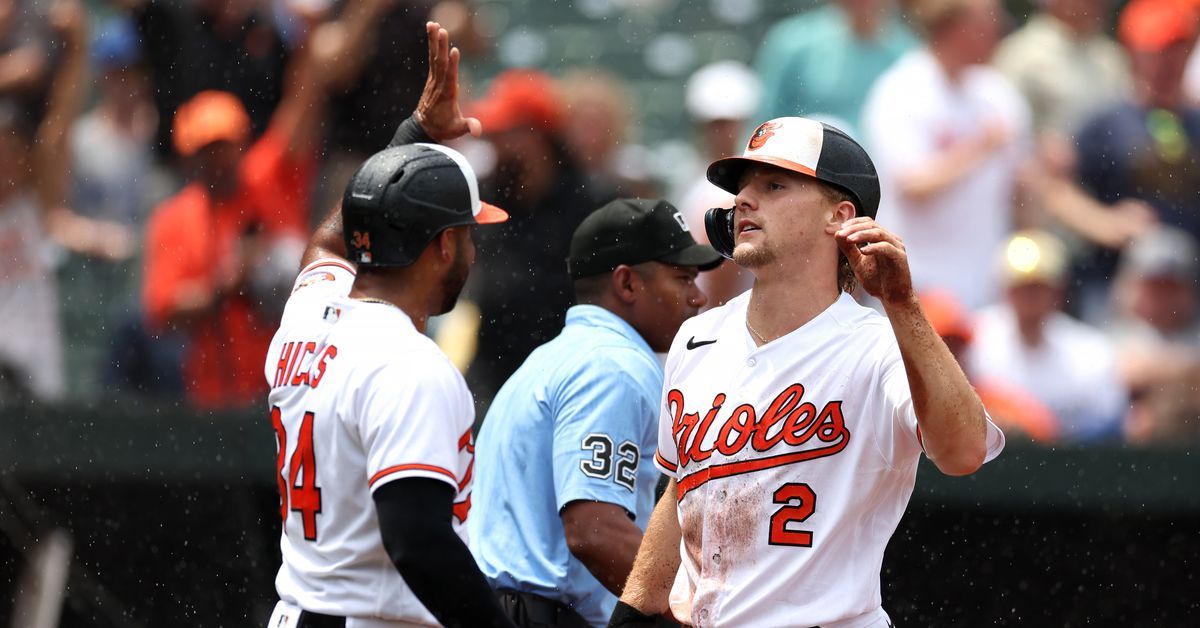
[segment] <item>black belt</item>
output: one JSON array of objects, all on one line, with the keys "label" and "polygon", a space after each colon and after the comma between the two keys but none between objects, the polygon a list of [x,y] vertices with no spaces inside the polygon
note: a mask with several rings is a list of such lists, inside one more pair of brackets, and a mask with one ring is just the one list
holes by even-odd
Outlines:
[{"label": "black belt", "polygon": [[571,628],[590,628],[590,624],[575,610],[563,603],[534,594],[507,589],[501,589],[496,592],[498,601],[505,612],[519,627],[526,628],[548,627]]},{"label": "black belt", "polygon": [[346,617],[328,615],[302,610],[299,615],[296,628],[345,628],[346,624]]}]

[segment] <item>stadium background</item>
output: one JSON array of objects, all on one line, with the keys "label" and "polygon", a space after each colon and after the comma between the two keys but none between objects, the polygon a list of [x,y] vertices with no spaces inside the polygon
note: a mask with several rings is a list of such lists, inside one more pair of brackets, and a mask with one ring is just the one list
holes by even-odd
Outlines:
[{"label": "stadium background", "polygon": [[[17,549],[45,547],[56,529],[69,532],[74,552],[62,626],[262,626],[275,599],[272,581],[279,559],[273,436],[268,422],[256,412],[203,413],[175,404],[74,404],[58,407],[32,406],[5,409],[0,417],[0,589],[0,625],[14,625],[14,603],[32,556]],[[882,577],[884,602],[899,626],[972,626],[1187,625],[1200,609],[1196,563],[1200,555],[1200,461],[1190,448],[1130,449],[1114,445],[1046,449],[1013,444],[1003,457],[971,478],[943,478],[924,461],[912,503],[886,554]],[[689,127],[681,111],[684,79],[690,71],[716,58],[748,61],[773,19],[816,4],[806,0],[653,0],[629,10],[614,0],[512,0],[479,3],[497,30],[494,57],[468,60],[467,69],[478,83],[509,65],[531,65],[552,71],[570,65],[605,66],[625,78],[638,104],[637,141],[669,157],[675,143],[688,141]],[[1019,20],[1029,5],[1009,2]]]}]

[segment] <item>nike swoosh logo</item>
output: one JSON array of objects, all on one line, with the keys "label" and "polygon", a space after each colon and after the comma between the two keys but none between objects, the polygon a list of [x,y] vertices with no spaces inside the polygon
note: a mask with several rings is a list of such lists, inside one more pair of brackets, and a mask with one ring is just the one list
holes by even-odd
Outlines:
[{"label": "nike swoosh logo", "polygon": [[717,342],[717,339],[701,341],[696,341],[693,335],[688,341],[686,345],[687,350],[691,350],[707,345]]}]

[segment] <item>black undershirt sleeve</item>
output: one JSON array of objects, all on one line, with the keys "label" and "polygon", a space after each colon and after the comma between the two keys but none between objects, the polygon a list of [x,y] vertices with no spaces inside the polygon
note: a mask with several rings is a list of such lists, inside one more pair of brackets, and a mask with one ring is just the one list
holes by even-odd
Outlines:
[{"label": "black undershirt sleeve", "polygon": [[399,573],[421,602],[445,627],[513,627],[512,623],[504,614],[495,596],[463,541],[453,530],[451,524],[454,489],[445,482],[427,478],[406,478],[391,481],[373,493],[384,547]]},{"label": "black undershirt sleeve", "polygon": [[391,142],[389,143],[388,148],[396,147],[401,145],[415,143],[437,143],[434,139],[429,136],[417,121],[414,116],[411,115],[398,126]]}]

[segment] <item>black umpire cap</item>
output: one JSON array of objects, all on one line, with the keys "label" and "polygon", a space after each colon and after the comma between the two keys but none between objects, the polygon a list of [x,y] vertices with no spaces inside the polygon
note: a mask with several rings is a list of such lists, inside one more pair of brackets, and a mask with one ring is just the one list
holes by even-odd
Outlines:
[{"label": "black umpire cap", "polygon": [[573,280],[610,271],[623,264],[631,265],[652,261],[697,268],[701,271],[712,270],[724,260],[711,246],[698,244],[692,236],[684,216],[672,205],[664,200],[623,198],[614,200],[594,211],[584,219],[574,232],[567,261],[568,271]]}]

